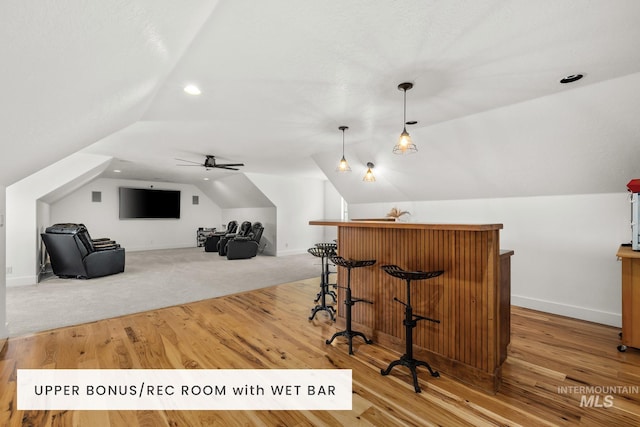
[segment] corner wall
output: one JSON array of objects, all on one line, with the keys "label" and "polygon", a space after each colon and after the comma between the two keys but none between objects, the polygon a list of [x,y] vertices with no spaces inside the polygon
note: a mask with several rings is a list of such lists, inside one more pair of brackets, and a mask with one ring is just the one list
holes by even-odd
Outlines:
[{"label": "corner wall", "polygon": [[39,230],[39,222],[44,220],[38,213],[38,200],[47,198],[46,202],[62,196],[73,191],[83,184],[98,176],[108,165],[111,157],[81,153],[75,153],[6,188],[7,227],[6,232],[6,244],[7,248],[6,265],[6,280],[8,286],[30,285],[36,283],[39,266],[40,241]]},{"label": "corner wall", "polygon": [[277,256],[304,253],[315,243],[323,241],[324,237],[322,227],[309,226],[309,220],[322,218],[324,211],[324,180],[305,178],[295,178],[261,174],[245,174],[275,206],[277,210],[277,231],[276,252]]},{"label": "corner wall", "polygon": [[501,232],[501,248],[513,250],[511,284],[513,305],[615,326],[621,326],[621,266],[615,255],[620,244],[631,240],[628,194],[624,193],[446,201],[360,204],[349,204],[350,217],[382,217],[394,206],[412,212],[408,220],[412,222],[481,223],[501,223],[505,226]]},{"label": "corner wall", "polygon": [[[324,185],[325,198],[324,199],[324,210],[322,219],[342,219],[342,205],[343,201],[342,197],[332,183],[328,179]],[[323,227],[323,242],[330,242],[337,239],[337,227]]]},{"label": "corner wall", "polygon": [[275,207],[266,207],[264,208],[246,208],[224,209],[222,213],[222,224],[220,224],[221,229],[225,229],[229,221],[234,220],[238,221],[239,226],[244,221],[249,221],[253,223],[258,221],[262,223],[264,228],[260,244],[265,248],[262,254],[276,256],[276,248],[277,232],[276,228],[277,216]]}]

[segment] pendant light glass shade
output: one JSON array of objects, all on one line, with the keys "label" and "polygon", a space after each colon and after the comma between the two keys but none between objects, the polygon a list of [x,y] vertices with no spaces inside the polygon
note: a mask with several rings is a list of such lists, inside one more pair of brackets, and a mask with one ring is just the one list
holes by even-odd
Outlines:
[{"label": "pendant light glass shade", "polygon": [[411,154],[417,152],[417,148],[406,129],[406,91],[413,87],[412,83],[404,82],[406,83],[401,83],[398,87],[399,90],[403,90],[404,94],[403,130],[400,136],[396,145],[394,146],[393,151],[394,154]]},{"label": "pendant light glass shade", "polygon": [[366,172],[364,178],[363,176],[363,181],[368,182],[374,182],[376,181],[375,177],[372,172],[372,168],[374,168],[374,164],[372,162],[368,162],[367,165],[368,168]]},{"label": "pendant light glass shade", "polygon": [[344,156],[343,156],[339,163],[338,168],[337,166],[336,171],[341,172],[349,172],[352,170],[351,169],[347,161]]},{"label": "pendant light glass shade", "polygon": [[337,168],[336,169],[337,172],[348,172],[352,171],[345,157],[344,152],[344,131],[349,128],[346,126],[341,126],[340,125],[339,130],[341,130],[343,134],[342,139],[342,157]]},{"label": "pendant light glass shade", "polygon": [[402,132],[396,145],[395,145],[393,150],[394,154],[408,154],[417,152],[417,147],[413,143],[411,137],[407,131],[405,126]]}]

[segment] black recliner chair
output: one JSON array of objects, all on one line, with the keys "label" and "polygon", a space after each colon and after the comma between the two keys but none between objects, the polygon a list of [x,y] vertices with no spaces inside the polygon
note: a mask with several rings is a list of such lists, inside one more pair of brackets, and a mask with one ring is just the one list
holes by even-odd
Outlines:
[{"label": "black recliner chair", "polygon": [[232,239],[236,237],[244,237],[248,236],[248,235],[251,230],[251,222],[245,220],[240,226],[237,233],[231,233],[224,235],[226,236],[221,237],[218,243],[218,252],[220,256],[225,256],[227,253],[227,243]]},{"label": "black recliner chair", "polygon": [[260,222],[255,222],[252,226],[248,235],[246,236],[236,236],[227,243],[226,249],[227,253],[226,252],[227,259],[244,259],[251,258],[256,256],[259,248],[259,244],[264,228]]},{"label": "black recliner chair", "polygon": [[234,220],[228,222],[227,229],[219,232],[215,232],[205,240],[205,252],[218,252],[218,244],[221,238],[227,235],[227,234],[236,233],[238,226],[238,222]]},{"label": "black recliner chair", "polygon": [[45,233],[40,234],[46,247],[54,274],[62,278],[74,278],[87,279],[119,273],[124,271],[125,261],[125,250],[117,243],[107,238],[103,239],[92,239],[84,224],[56,224],[46,228]]}]

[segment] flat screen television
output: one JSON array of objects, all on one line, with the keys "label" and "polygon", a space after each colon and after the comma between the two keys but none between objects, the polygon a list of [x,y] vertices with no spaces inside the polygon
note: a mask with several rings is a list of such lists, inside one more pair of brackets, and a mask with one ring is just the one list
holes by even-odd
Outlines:
[{"label": "flat screen television", "polygon": [[136,188],[119,187],[119,219],[153,218],[157,219],[164,218],[176,219],[180,218],[180,191],[174,190],[163,190]]}]

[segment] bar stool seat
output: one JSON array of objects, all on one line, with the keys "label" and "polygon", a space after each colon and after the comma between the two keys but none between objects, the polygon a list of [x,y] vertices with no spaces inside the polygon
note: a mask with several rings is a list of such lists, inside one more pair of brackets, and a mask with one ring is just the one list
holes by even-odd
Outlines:
[{"label": "bar stool seat", "polygon": [[317,295],[315,300],[316,306],[311,310],[311,314],[308,320],[312,320],[319,311],[326,311],[330,316],[331,320],[335,321],[335,308],[327,303],[327,296],[330,296],[333,300],[335,302],[337,298],[335,292],[329,289],[330,284],[329,281],[329,258],[336,254],[337,247],[337,243],[317,243],[313,247],[308,249],[308,253],[314,256],[321,258],[321,273],[320,290]]},{"label": "bar stool seat", "polygon": [[344,303],[346,308],[345,313],[345,325],[346,329],[343,331],[337,332],[328,340],[326,340],[326,344],[331,344],[336,337],[343,336],[348,339],[349,350],[349,354],[353,355],[352,341],[354,337],[358,336],[362,337],[366,344],[371,344],[374,342],[368,339],[362,332],[352,330],[352,306],[359,302],[363,302],[373,304],[371,301],[352,297],[351,282],[351,270],[354,268],[358,268],[367,267],[375,264],[377,260],[356,260],[346,259],[340,256],[332,256],[331,260],[335,265],[347,268],[347,287],[339,286],[340,288],[345,290],[345,299]]},{"label": "bar stool seat", "polygon": [[395,277],[400,278],[404,280],[422,280],[440,276],[445,271],[432,271],[428,272],[420,271],[409,271],[401,269],[398,265],[385,265],[381,267],[386,273]]},{"label": "bar stool seat", "polygon": [[394,296],[394,300],[405,306],[405,317],[403,321],[405,328],[405,354],[401,358],[390,363],[386,369],[381,369],[381,375],[388,375],[395,366],[400,365],[408,367],[412,373],[414,388],[416,393],[421,393],[417,378],[417,366],[425,366],[433,377],[440,377],[439,373],[433,370],[427,362],[416,360],[413,356],[413,336],[412,332],[419,320],[424,320],[439,324],[440,320],[413,314],[413,308],[411,305],[411,280],[423,280],[433,278],[442,275],[445,271],[410,271],[404,270],[396,265],[384,265],[380,267],[391,276],[405,280],[406,284],[406,293],[407,303],[403,302]]},{"label": "bar stool seat", "polygon": [[321,242],[323,243],[318,243],[314,244],[314,246],[321,249],[326,251],[327,252],[335,252],[337,249],[337,243],[333,242]]}]

